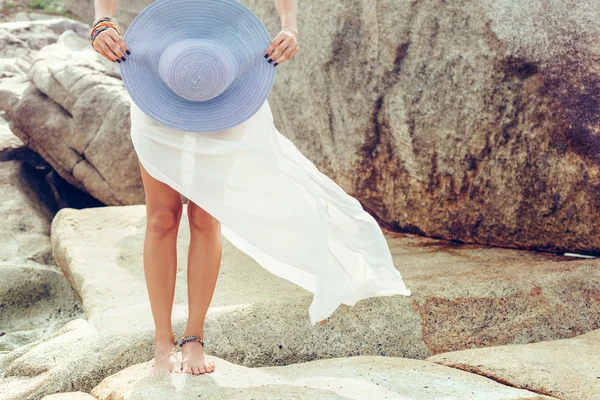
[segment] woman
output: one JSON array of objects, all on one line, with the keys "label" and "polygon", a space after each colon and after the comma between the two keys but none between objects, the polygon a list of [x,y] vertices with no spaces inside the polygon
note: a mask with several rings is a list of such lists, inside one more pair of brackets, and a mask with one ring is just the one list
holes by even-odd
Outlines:
[{"label": "woman", "polygon": [[[144,246],[144,269],[155,326],[155,360],[153,374],[182,371],[196,375],[214,371],[215,364],[204,359],[203,342],[186,341],[188,337],[202,338],[204,322],[215,288],[221,260],[221,234],[272,273],[299,285],[315,294],[309,312],[312,325],[327,317],[341,304],[353,305],[360,300],[368,297],[410,293],[394,266],[383,233],[373,218],[363,210],[359,203],[323,174],[286,138],[275,129],[268,102],[264,101],[259,111],[248,120],[232,128],[214,132],[188,132],[163,126],[145,114],[135,103],[131,103],[132,141],[138,157],[146,196],[147,224]],[[189,318],[183,334],[181,367],[177,361],[171,319],[176,273],[176,241],[182,210],[182,194],[188,199],[187,212],[190,229],[190,242],[188,256],[188,286]],[[283,27],[265,50],[265,62],[276,67],[294,57],[298,50],[295,0],[274,0]],[[116,29],[105,29],[91,42],[94,49],[110,61],[127,63],[127,56],[135,57]],[[97,16],[114,15],[118,0],[95,0]]]},{"label": "woman", "polygon": [[[154,375],[167,371],[174,372],[181,370],[186,373],[201,374],[214,371],[214,362],[207,362],[204,358],[203,346],[199,343],[190,342],[182,347],[182,366],[178,363],[174,346],[175,336],[171,324],[171,318],[176,276],[176,239],[183,208],[181,194],[166,184],[153,178],[139,163],[146,197],[147,217],[147,227],[144,245],[144,270],[156,329],[155,336],[155,363],[153,369]],[[189,319],[183,334],[202,337],[205,316],[213,295],[220,266],[222,249],[220,222],[188,198],[187,210],[191,237],[188,256],[188,282],[195,290],[189,290]],[[299,50],[297,43],[296,0],[275,0],[276,6],[282,25],[280,32],[265,51],[266,60],[276,66],[292,58]],[[115,29],[105,29],[94,39],[93,48],[111,62],[125,62],[130,49]],[[107,15],[114,16],[119,0],[95,0],[95,18]]]}]

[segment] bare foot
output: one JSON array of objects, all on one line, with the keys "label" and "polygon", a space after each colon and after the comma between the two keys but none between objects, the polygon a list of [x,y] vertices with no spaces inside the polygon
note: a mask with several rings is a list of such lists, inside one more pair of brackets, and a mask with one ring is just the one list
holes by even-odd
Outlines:
[{"label": "bare foot", "polygon": [[177,348],[174,342],[174,336],[173,339],[156,341],[155,346],[155,357],[151,376],[156,376],[164,373],[181,372],[181,366],[177,357]]},{"label": "bare foot", "polygon": [[181,347],[182,351],[182,372],[185,373],[196,375],[213,372],[215,369],[215,365],[213,361],[206,362],[204,355],[204,348],[201,343],[194,341],[187,342]]}]

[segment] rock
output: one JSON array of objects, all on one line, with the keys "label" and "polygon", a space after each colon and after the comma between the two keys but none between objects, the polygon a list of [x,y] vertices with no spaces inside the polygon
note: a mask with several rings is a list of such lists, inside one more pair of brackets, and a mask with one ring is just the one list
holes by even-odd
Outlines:
[{"label": "rock", "polygon": [[9,128],[8,124],[5,119],[0,116],[0,162],[14,159],[19,158],[21,154],[25,153],[27,150],[22,141],[11,132]]},{"label": "rock", "polygon": [[[37,51],[48,45],[56,42],[60,35],[67,31],[71,31],[78,36],[85,39],[89,33],[90,27],[88,24],[68,18],[59,17],[48,18],[32,20],[18,21],[12,21],[0,23],[0,31],[10,34],[9,38],[18,38],[17,40],[25,44],[28,49]],[[0,39],[0,49],[9,49],[13,46],[7,46],[6,39]],[[7,56],[7,53],[0,53],[0,55]]]},{"label": "rock", "polygon": [[[438,353],[468,348],[548,340],[598,328],[599,302],[595,288],[599,286],[600,272],[597,260],[580,260],[549,254],[453,243],[384,230],[394,261],[417,297],[389,296],[366,299],[351,307],[342,305],[331,317],[314,327],[310,325],[307,311],[312,297],[311,293],[268,272],[225,239],[217,286],[206,318],[205,333],[207,354],[246,367],[278,367],[324,359],[358,356],[381,356],[422,359]],[[51,241],[53,254],[64,274],[82,300],[87,321],[70,322],[60,332],[7,353],[1,361],[5,376],[0,381],[0,391],[10,387],[11,399],[38,398],[42,395],[75,390],[89,392],[105,378],[130,366],[146,362],[153,357],[153,323],[144,277],[142,255],[146,219],[144,204],[78,210],[65,208],[58,211],[51,224]],[[172,321],[177,336],[182,332],[187,316],[186,264],[189,227],[185,207],[178,238],[178,277]],[[112,385],[101,394],[119,396],[125,390]],[[152,386],[148,380],[142,380],[139,391]]]},{"label": "rock", "polygon": [[[136,156],[129,138],[129,99],[126,94],[116,66],[101,57],[90,48],[87,37],[89,25],[66,18],[41,19],[0,23],[0,68],[4,73],[0,77],[0,108],[10,122],[9,128],[31,149],[38,153],[54,168],[61,179],[52,176],[51,185],[60,186],[62,179],[78,189],[91,195],[100,203],[113,204],[137,204],[145,202],[142,183]],[[58,196],[61,207],[76,204]],[[103,123],[107,118],[112,120],[111,124]],[[86,205],[95,206],[91,201],[85,201]]]},{"label": "rock", "polygon": [[22,21],[35,21],[39,20],[54,19],[58,17],[55,15],[48,14],[41,12],[34,12],[30,9],[25,9],[25,10],[14,13],[9,14],[4,17],[7,22]]},{"label": "rock", "polygon": [[186,374],[174,374],[167,378],[150,376],[151,362],[135,365],[103,380],[91,393],[100,400],[124,400],[139,399],[154,400],[170,398],[176,386],[178,398],[186,399],[190,398],[242,399],[259,398],[264,400],[287,399],[348,399],[361,400],[384,399],[396,400],[412,398],[421,400],[454,399],[484,400],[551,399],[525,390],[512,388],[476,375],[422,361],[392,357],[370,356],[361,356],[329,359],[278,367],[248,368],[209,356],[216,364],[215,372],[202,376],[193,376]]},{"label": "rock", "polygon": [[0,337],[0,349],[4,351],[11,351],[57,331],[67,322],[82,315],[81,307],[78,299],[59,269],[54,266],[28,261],[14,262],[0,262],[0,269],[2,276],[0,283],[0,302],[2,309],[0,316],[0,325],[5,334]]},{"label": "rock", "polygon": [[35,191],[35,182],[30,182],[27,168],[17,161],[0,162],[0,192],[2,196],[0,204],[0,213],[3,223],[3,228],[0,232],[0,261],[8,261],[16,259],[29,259],[41,263],[45,263],[52,260],[49,235],[50,231],[50,222],[53,216],[53,211],[46,206],[44,201],[37,201],[39,192]]},{"label": "rock", "polygon": [[129,136],[129,112],[130,102],[121,80],[110,76],[116,67],[90,49],[88,41],[66,31],[55,44],[45,47],[36,54],[28,75],[31,80],[25,88],[18,86],[13,90],[7,89],[11,100],[6,102],[6,113],[12,131],[30,147],[48,161],[60,176],[75,187],[90,194],[104,204],[137,204],[145,202],[143,187],[136,154]]},{"label": "rock", "polygon": [[13,76],[0,80],[0,109],[3,113],[3,118],[11,119],[12,115],[12,110],[15,109],[18,104],[21,100],[24,92],[31,85],[26,76]]},{"label": "rock", "polygon": [[[81,319],[75,319],[66,324],[58,331],[26,346],[22,346],[7,354],[2,361],[3,376],[0,380],[0,392],[4,395],[3,400],[24,400],[37,399],[45,395],[61,392],[83,390],[90,385],[88,379],[99,379],[99,374],[106,368],[114,373],[119,370],[106,363],[106,359],[114,361],[115,355],[112,346],[116,338],[101,337],[95,327]],[[127,341],[125,337],[120,341]]]},{"label": "rock", "polygon": [[[127,335],[115,335],[107,338],[85,321],[80,319],[72,321],[54,335],[14,351],[4,361],[9,364],[0,385],[5,400],[27,400],[63,390],[90,392],[97,399],[165,399],[172,392],[174,383],[179,387],[178,396],[183,399],[197,396],[199,391],[213,398],[244,399],[251,395],[266,399],[280,398],[283,392],[287,398],[343,398],[364,399],[382,398],[399,399],[407,395],[421,399],[439,399],[441,395],[451,399],[550,399],[531,392],[502,385],[486,378],[426,361],[390,357],[366,356],[328,359],[277,367],[247,368],[213,356],[208,352],[207,357],[215,361],[218,369],[204,379],[184,374],[174,374],[166,378],[149,376],[153,360],[135,364],[123,369],[123,361],[131,362],[130,356],[139,357]],[[99,384],[95,388],[84,389],[95,383]],[[102,374],[108,374],[104,380]]]},{"label": "rock", "polygon": [[17,161],[0,162],[0,218],[3,224],[0,233],[0,303],[0,326],[3,333],[0,337],[0,351],[10,351],[56,331],[68,321],[81,316],[81,305],[76,295],[53,260],[50,244],[50,221],[53,211],[46,206],[47,201],[44,197],[43,182],[36,181],[36,176],[27,165]]},{"label": "rock", "polygon": [[[313,162],[389,227],[433,237],[487,245],[547,251],[600,254],[600,214],[599,131],[600,73],[596,63],[600,49],[600,20],[589,16],[600,15],[600,2],[593,0],[568,1],[510,0],[379,2],[352,1],[299,4],[300,50],[293,60],[282,65],[269,99],[277,127],[299,147]],[[272,1],[241,0],[261,18],[274,37],[281,23]],[[135,15],[152,1],[122,2],[116,12],[123,33]],[[69,0],[66,7],[86,20],[93,21],[93,4],[86,0]]]},{"label": "rock", "polygon": [[52,395],[45,396],[40,400],[96,400],[96,398],[86,393],[78,391],[79,392],[67,392],[54,394]]},{"label": "rock", "polygon": [[427,360],[491,378],[495,381],[562,399],[579,400],[589,400],[596,399],[600,393],[600,337],[600,328],[582,335],[567,339],[553,340],[538,343],[503,346],[496,346],[439,354],[428,358]]},{"label": "rock", "polygon": [[4,22],[0,23],[0,78],[26,75],[35,53],[43,47],[56,42],[59,36],[64,32],[69,31],[83,38],[87,37],[90,28],[87,24],[67,18],[56,17],[52,18],[47,17],[41,18],[35,17],[35,13],[31,15],[20,14],[19,20]]},{"label": "rock", "polygon": [[[549,254],[453,243],[385,231],[395,264],[417,297],[390,296],[373,298],[358,302],[354,307],[343,305],[329,318],[313,329],[308,322],[308,306],[312,298],[311,293],[270,273],[223,238],[223,253],[218,282],[206,320],[207,349],[215,355],[246,366],[284,365],[321,358],[354,355],[389,355],[413,358],[424,358],[437,353],[483,346],[533,342],[567,337],[599,328],[600,301],[596,288],[600,286],[599,260],[581,260]],[[83,300],[88,320],[97,327],[119,324],[135,331],[146,331],[153,326],[144,279],[142,253],[146,219],[144,205],[79,210],[61,209],[52,222],[52,246],[56,260]],[[173,316],[175,329],[182,327],[187,316],[186,263],[189,229],[185,206],[178,238],[178,275]],[[128,279],[107,279],[124,276]]]}]

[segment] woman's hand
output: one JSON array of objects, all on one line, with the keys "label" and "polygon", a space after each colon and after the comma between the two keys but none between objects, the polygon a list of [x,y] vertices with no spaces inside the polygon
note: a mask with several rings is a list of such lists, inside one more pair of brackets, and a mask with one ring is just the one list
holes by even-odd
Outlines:
[{"label": "woman's hand", "polygon": [[281,63],[290,59],[297,53],[299,49],[297,44],[298,32],[295,30],[287,28],[283,28],[280,32],[272,41],[265,53],[265,57],[269,63],[273,62],[273,65],[276,66]]},{"label": "woman's hand", "polygon": [[113,62],[121,62],[126,60],[125,53],[130,54],[129,48],[128,47],[124,40],[115,29],[108,28],[98,34],[93,42],[93,48],[104,57]]}]

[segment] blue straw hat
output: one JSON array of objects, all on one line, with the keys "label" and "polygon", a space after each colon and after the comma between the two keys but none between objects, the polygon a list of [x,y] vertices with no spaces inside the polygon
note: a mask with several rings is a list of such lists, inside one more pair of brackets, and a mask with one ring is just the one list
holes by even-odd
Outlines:
[{"label": "blue straw hat", "polygon": [[150,117],[161,124],[176,129],[189,132],[213,132],[229,128],[244,122],[257,112],[266,100],[274,83],[276,68],[265,60],[264,54],[271,41],[269,33],[259,18],[246,7],[235,0],[156,0],[141,11],[132,22],[123,37],[131,52],[126,61],[119,64],[124,85],[135,104]]}]

